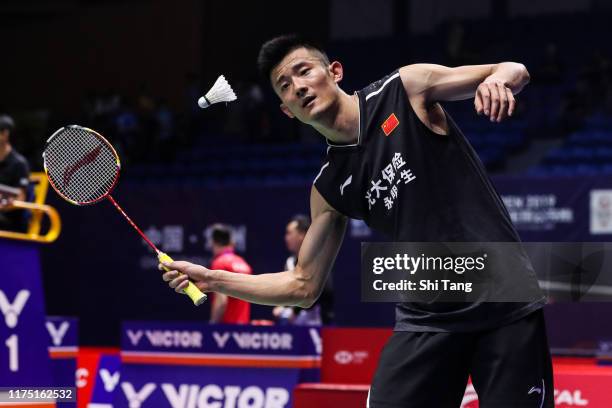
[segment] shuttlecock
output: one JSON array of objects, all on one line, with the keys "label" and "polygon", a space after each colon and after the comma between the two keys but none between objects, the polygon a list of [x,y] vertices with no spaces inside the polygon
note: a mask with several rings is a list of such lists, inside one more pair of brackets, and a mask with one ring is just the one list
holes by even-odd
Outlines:
[{"label": "shuttlecock", "polygon": [[223,75],[220,75],[217,79],[212,87],[205,95],[199,98],[198,102],[198,106],[203,109],[208,107],[215,103],[222,102],[228,102],[236,100],[237,98],[233,90]]}]

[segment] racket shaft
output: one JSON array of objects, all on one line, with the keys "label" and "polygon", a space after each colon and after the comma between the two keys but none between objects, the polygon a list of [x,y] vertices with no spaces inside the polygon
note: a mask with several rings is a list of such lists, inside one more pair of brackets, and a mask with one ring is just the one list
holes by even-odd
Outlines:
[{"label": "racket shaft", "polygon": [[[113,198],[110,194],[106,197],[112,202],[115,207],[125,218],[129,223],[158,255],[159,262],[173,262],[172,258],[158,249],[131,219]],[[199,306],[207,300],[207,295],[203,294],[190,280],[188,286],[183,292],[188,295],[196,306]],[[169,269],[164,266],[164,270],[169,271]]]},{"label": "racket shaft", "polygon": [[148,238],[140,229],[131,219],[119,205],[113,198],[110,194],[107,197],[112,203],[115,207],[125,218],[128,222],[140,235],[145,241],[156,253],[160,253],[161,252]]}]

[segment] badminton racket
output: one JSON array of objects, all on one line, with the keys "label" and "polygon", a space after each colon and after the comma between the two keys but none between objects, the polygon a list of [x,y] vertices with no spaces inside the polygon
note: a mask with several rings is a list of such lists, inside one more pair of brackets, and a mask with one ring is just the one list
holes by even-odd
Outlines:
[{"label": "badminton racket", "polygon": [[[169,262],[173,261],[168,255],[160,251],[123,210],[110,194],[117,183],[120,170],[120,160],[114,148],[102,135],[91,129],[75,125],[59,128],[47,141],[43,155],[45,171],[52,187],[62,198],[73,204],[80,206],[95,204],[107,198],[155,252],[160,262]],[[190,281],[188,286],[184,291],[196,305],[202,304],[208,298]],[[170,269],[163,267],[166,271]]]}]

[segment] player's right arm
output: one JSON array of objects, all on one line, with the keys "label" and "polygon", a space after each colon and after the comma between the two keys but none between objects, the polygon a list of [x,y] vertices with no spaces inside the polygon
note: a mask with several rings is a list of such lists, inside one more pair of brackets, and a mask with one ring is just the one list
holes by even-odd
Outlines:
[{"label": "player's right arm", "polygon": [[189,262],[179,261],[164,265],[172,271],[164,273],[163,279],[179,293],[187,286],[187,278],[191,278],[201,290],[217,292],[253,303],[268,305],[287,305],[309,307],[316,301],[323,289],[327,277],[330,272],[344,237],[347,223],[347,218],[336,211],[330,206],[313,186],[310,199],[312,222],[302,244],[295,269],[283,272],[252,275],[233,273],[221,270],[212,270]]}]

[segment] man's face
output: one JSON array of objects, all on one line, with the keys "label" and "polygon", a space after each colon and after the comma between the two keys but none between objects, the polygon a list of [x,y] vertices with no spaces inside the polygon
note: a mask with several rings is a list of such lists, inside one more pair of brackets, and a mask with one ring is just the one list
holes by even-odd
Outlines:
[{"label": "man's face", "polygon": [[270,77],[273,88],[282,101],[281,110],[291,118],[296,117],[302,122],[309,124],[317,122],[335,105],[338,99],[339,91],[337,84],[342,78],[342,66],[338,61],[326,66],[318,52],[304,48],[298,48],[289,53],[271,72]]},{"label": "man's face", "polygon": [[7,129],[3,129],[5,130],[0,130],[0,144],[4,144],[8,142],[9,134],[9,130]]},{"label": "man's face", "polygon": [[296,221],[293,221],[287,224],[285,236],[286,247],[291,253],[296,254],[298,253],[305,235],[301,232],[299,230],[297,227],[298,226]]}]

